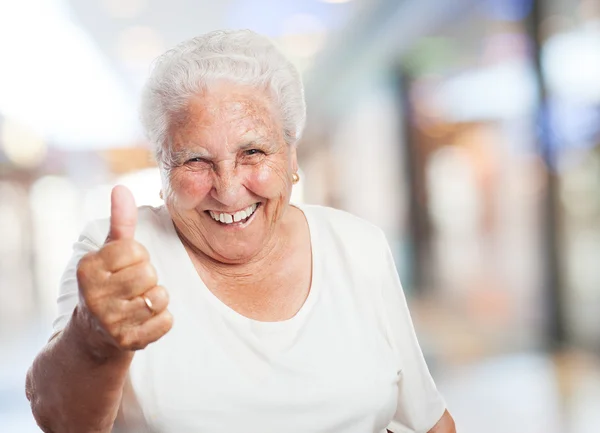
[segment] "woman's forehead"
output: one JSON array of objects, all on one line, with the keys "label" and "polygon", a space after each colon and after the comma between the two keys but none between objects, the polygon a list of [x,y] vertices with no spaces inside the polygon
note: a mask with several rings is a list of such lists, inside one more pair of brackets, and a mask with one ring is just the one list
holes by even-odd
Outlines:
[{"label": "woman's forehead", "polygon": [[187,107],[188,113],[192,115],[210,118],[222,118],[228,120],[251,116],[264,118],[273,117],[273,105],[264,90],[252,87],[233,84],[222,83],[208,89],[197,95],[190,100]]},{"label": "woman's forehead", "polygon": [[236,149],[240,146],[251,143],[265,145],[274,145],[283,143],[283,131],[278,118],[274,114],[270,100],[259,91],[240,91],[234,89],[221,89],[192,98],[185,110],[171,125],[170,131],[172,151],[193,150],[202,151],[215,155],[221,151]]},{"label": "woman's forehead", "polygon": [[259,89],[233,88],[229,89],[221,87],[191,98],[186,107],[174,119],[173,127],[181,133],[195,133],[199,134],[212,133],[221,130],[229,133],[246,134],[253,130],[259,130],[264,134],[277,127],[277,120],[270,100]]}]

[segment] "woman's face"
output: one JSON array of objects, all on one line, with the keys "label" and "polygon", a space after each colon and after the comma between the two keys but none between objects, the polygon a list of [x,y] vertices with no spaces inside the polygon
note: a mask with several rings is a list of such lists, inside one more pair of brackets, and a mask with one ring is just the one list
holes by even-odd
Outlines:
[{"label": "woman's face", "polygon": [[257,89],[222,82],[192,99],[184,110],[172,119],[169,134],[171,145],[167,151],[170,160],[164,168],[164,184],[166,204],[177,229],[192,246],[212,258],[224,263],[243,263],[251,260],[275,245],[281,221],[286,212],[292,188],[292,174],[297,171],[296,149],[284,141],[281,123],[272,103],[265,93]]}]

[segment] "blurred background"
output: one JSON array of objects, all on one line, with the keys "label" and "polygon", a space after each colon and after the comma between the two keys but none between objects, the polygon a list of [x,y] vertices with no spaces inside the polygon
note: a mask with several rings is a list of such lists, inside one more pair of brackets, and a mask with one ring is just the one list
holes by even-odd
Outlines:
[{"label": "blurred background", "polygon": [[393,248],[422,347],[461,433],[598,433],[600,421],[600,0],[191,0],[0,0],[0,432],[37,432],[24,395],[25,370],[50,335],[59,277],[70,255],[72,245],[86,221],[109,215],[109,189],[118,182],[131,188],[139,204],[161,205],[159,176],[137,120],[137,99],[152,60],[166,49],[187,38],[218,28],[250,28],[271,37],[303,72],[308,106],[308,127],[299,149],[301,181],[296,187],[294,201],[328,205],[348,210],[383,227]]}]

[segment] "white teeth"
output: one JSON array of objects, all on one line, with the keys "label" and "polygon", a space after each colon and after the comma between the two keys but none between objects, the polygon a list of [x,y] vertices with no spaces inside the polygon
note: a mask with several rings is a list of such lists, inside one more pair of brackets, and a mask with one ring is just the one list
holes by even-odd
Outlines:
[{"label": "white teeth", "polygon": [[256,203],[243,210],[237,212],[233,214],[225,213],[218,213],[211,211],[209,211],[210,216],[217,221],[222,222],[220,223],[230,224],[234,222],[238,222],[243,220],[249,217],[253,214],[256,209],[258,205]]}]

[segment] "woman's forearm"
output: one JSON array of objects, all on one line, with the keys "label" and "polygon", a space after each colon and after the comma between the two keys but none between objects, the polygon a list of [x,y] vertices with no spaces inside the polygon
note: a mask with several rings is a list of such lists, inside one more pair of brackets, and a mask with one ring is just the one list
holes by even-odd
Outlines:
[{"label": "woman's forearm", "polygon": [[[426,433],[456,433],[455,423],[450,413],[446,410],[441,418],[432,429],[431,429]],[[393,433],[389,430],[387,430],[387,433]]]},{"label": "woman's forearm", "polygon": [[117,414],[129,366],[134,353],[108,349],[94,350],[93,331],[89,321],[81,311],[76,308],[70,322],[61,333],[48,344],[36,358],[27,375],[26,391],[27,397],[30,401],[33,413],[42,430],[48,433],[68,432],[87,433],[110,432]]},{"label": "woman's forearm", "polygon": [[428,433],[456,433],[455,423],[450,413],[446,410],[441,418],[438,422]]}]

